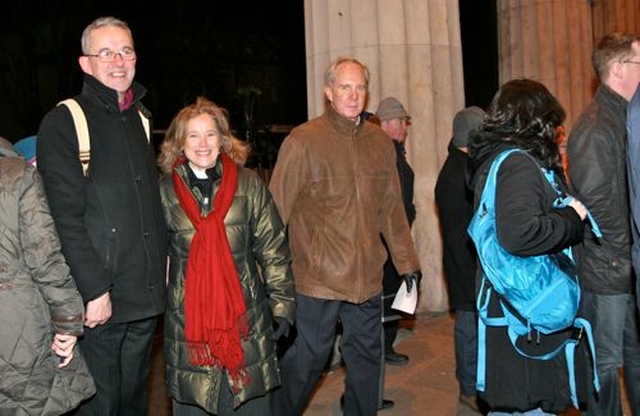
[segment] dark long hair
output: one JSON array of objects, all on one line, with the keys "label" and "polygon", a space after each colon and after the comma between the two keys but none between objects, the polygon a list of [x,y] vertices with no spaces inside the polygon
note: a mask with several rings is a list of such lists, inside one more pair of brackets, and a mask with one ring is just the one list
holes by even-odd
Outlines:
[{"label": "dark long hair", "polygon": [[565,111],[557,100],[541,82],[528,79],[516,79],[503,84],[492,100],[483,123],[470,138],[470,163],[476,168],[488,157],[499,149],[505,147],[517,147],[526,151],[541,162],[543,166],[561,171],[561,167],[558,149],[555,141],[557,128],[564,122],[566,115]]}]

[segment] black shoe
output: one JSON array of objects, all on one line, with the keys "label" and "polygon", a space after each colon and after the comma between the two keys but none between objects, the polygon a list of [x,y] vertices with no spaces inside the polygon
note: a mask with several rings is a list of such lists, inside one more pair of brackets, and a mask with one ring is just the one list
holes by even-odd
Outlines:
[{"label": "black shoe", "polygon": [[399,354],[392,350],[388,353],[385,354],[385,362],[390,365],[401,366],[408,364],[409,360],[408,356],[404,354]]},{"label": "black shoe", "polygon": [[381,404],[379,408],[378,406],[378,410],[383,410],[388,409],[394,407],[395,403],[394,401],[386,399],[383,399]]}]

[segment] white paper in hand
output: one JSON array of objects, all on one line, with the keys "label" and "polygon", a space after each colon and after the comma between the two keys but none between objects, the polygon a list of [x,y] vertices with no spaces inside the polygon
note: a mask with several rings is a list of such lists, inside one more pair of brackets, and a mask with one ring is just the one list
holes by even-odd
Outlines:
[{"label": "white paper in hand", "polygon": [[414,314],[417,305],[418,295],[418,291],[415,283],[411,291],[412,292],[407,292],[406,282],[403,280],[399,289],[391,306],[391,308],[397,310],[410,314]]}]

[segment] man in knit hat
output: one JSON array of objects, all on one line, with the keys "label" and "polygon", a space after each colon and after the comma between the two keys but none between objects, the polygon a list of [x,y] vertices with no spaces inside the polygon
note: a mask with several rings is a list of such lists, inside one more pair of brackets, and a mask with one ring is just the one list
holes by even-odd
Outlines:
[{"label": "man in knit hat", "polygon": [[[406,160],[406,154],[404,145],[407,137],[411,118],[401,103],[395,97],[388,97],[381,100],[372,121],[379,121],[381,127],[393,141],[397,156],[397,168],[399,176],[404,207],[409,225],[413,223],[416,214],[413,197],[414,172]],[[402,281],[395,268],[392,261],[388,258],[384,266],[383,290],[384,296],[384,317],[391,317],[398,314],[397,310],[393,312],[390,307]],[[383,323],[385,340],[384,344],[385,360],[387,364],[399,366],[406,365],[410,359],[407,355],[397,353],[393,346],[398,330],[399,319],[392,319]]]},{"label": "man in knit hat", "polygon": [[467,231],[467,226],[473,215],[473,193],[466,185],[466,172],[469,135],[483,122],[485,112],[478,107],[468,107],[458,112],[453,121],[453,136],[448,148],[448,156],[439,174],[435,188],[435,200],[438,208],[443,242],[443,263],[449,299],[450,309],[455,312],[454,334],[456,373],[460,391],[459,411],[462,412],[464,407],[469,407],[477,412],[476,386],[477,318],[475,303],[475,280],[476,258],[475,249]]}]

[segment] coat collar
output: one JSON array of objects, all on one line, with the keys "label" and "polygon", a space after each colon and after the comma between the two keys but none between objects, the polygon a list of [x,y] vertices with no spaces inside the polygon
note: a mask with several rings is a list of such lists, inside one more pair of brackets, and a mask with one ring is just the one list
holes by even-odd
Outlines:
[{"label": "coat collar", "polygon": [[617,93],[605,84],[601,84],[598,88],[595,95],[595,101],[606,104],[606,106],[613,109],[616,114],[625,113],[628,105],[628,103],[626,99]]},{"label": "coat collar", "polygon": [[[82,94],[97,98],[101,105],[103,105],[108,112],[120,112],[118,101],[118,96],[116,91],[106,86],[96,78],[88,74],[84,74],[84,82],[82,90]],[[130,108],[135,108],[137,102],[139,102],[146,93],[146,88],[134,81],[131,86],[131,90],[133,93],[132,103]]]},{"label": "coat collar", "polygon": [[333,127],[339,132],[343,134],[351,136],[355,136],[359,135],[362,130],[365,123],[363,117],[360,115],[356,121],[351,120],[337,113],[333,107],[329,106],[326,112],[326,116]]}]

